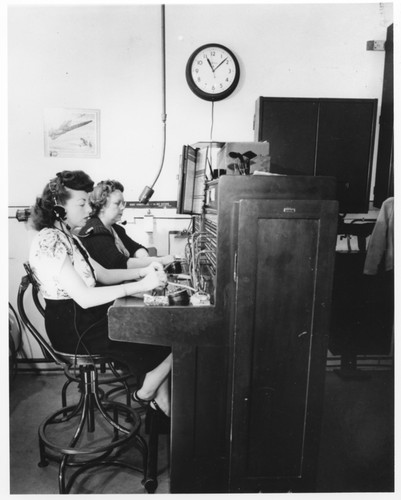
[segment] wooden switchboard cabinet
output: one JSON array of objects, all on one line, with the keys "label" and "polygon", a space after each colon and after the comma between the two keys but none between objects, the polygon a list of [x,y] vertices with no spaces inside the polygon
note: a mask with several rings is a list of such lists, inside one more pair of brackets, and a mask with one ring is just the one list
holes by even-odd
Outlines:
[{"label": "wooden switchboard cabinet", "polygon": [[324,387],[325,365],[329,324],[330,292],[337,218],[337,202],[325,200],[248,200],[240,200],[236,208],[238,224],[235,279],[236,283],[234,321],[231,432],[229,491],[234,492],[261,492],[314,491]]},{"label": "wooden switchboard cabinet", "polygon": [[[136,297],[119,298],[109,310],[109,335],[114,340],[171,346],[173,355],[170,483],[171,493],[237,493],[302,491],[314,492],[323,401],[325,369],[338,210],[338,204],[335,200],[335,179],[328,177],[296,176],[226,176],[207,184],[205,212],[196,218],[201,229],[192,235],[193,242],[203,237],[205,248],[194,244],[190,269],[212,272],[201,277],[213,286],[211,305],[199,307],[187,306],[147,307]],[[212,265],[199,264],[207,255]]]}]

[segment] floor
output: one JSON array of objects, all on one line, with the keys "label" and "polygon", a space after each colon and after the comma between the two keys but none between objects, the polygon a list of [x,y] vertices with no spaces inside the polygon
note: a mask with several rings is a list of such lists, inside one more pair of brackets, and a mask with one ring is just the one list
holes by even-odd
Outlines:
[{"label": "floor", "polygon": [[[327,372],[317,485],[317,492],[392,492],[394,488],[394,418],[393,398],[394,394],[393,370],[366,370],[362,379],[343,379],[331,370]],[[43,418],[49,414],[59,400],[59,392],[65,376],[61,374],[45,374],[17,373],[10,386],[10,494],[58,494],[58,464],[52,463],[43,469],[38,467],[37,429]],[[71,493],[144,493],[140,474],[125,469],[109,468],[83,475],[76,482]],[[169,493],[168,458],[168,435],[163,435],[160,440],[159,473],[157,494]]]}]

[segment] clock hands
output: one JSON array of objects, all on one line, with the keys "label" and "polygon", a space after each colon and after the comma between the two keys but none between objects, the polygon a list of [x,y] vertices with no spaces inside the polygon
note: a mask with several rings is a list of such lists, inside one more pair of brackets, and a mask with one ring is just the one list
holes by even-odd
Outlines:
[{"label": "clock hands", "polygon": [[216,71],[218,67],[222,65],[227,59],[227,57],[217,65],[214,69],[214,71]]},{"label": "clock hands", "polygon": [[213,67],[213,66],[208,57],[206,57],[207,60],[209,65],[212,70],[213,74],[215,70]]},{"label": "clock hands", "polygon": [[227,57],[222,61],[215,67],[214,68],[211,62],[207,56],[206,58],[209,65],[212,70],[213,74],[214,74],[217,69],[228,59]]}]

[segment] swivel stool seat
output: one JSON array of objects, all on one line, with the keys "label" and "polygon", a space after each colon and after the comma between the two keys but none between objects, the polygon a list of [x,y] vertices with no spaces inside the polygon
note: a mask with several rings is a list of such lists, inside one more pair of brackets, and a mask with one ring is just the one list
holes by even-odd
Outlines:
[{"label": "swivel stool seat", "polygon": [[[47,416],[38,428],[40,457],[39,467],[47,466],[49,458],[59,461],[58,485],[60,494],[69,493],[76,478],[82,473],[91,468],[108,465],[122,467],[141,472],[143,476],[142,483],[147,491],[153,493],[158,485],[155,477],[148,477],[148,453],[147,444],[140,434],[141,420],[139,412],[130,406],[130,390],[127,382],[128,374],[120,375],[113,365],[113,360],[106,356],[94,354],[86,355],[78,355],[60,352],[54,349],[44,336],[38,331],[26,314],[24,303],[24,295],[31,284],[32,298],[42,315],[44,311],[38,296],[38,284],[28,264],[24,264],[27,274],[22,277],[18,292],[17,305],[22,322],[39,344],[46,359],[54,362],[63,369],[67,379],[62,390],[62,403],[61,408]],[[72,382],[77,382],[79,389],[79,395],[72,404],[67,404],[67,389]],[[138,449],[140,456],[139,465],[127,460],[124,453],[129,447]],[[123,389],[127,395],[127,405],[111,399],[111,394]],[[110,366],[112,376],[99,377],[100,367]],[[98,386],[117,383],[117,386],[106,392]],[[67,479],[67,472],[69,468],[75,469]]]}]

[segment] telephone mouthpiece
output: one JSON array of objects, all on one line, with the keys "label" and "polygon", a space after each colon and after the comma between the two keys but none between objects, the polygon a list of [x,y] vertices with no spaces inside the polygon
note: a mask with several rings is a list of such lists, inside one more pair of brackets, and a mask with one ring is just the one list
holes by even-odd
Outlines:
[{"label": "telephone mouthpiece", "polygon": [[154,192],[154,190],[148,186],[145,186],[139,198],[139,202],[145,204],[147,204]]}]

